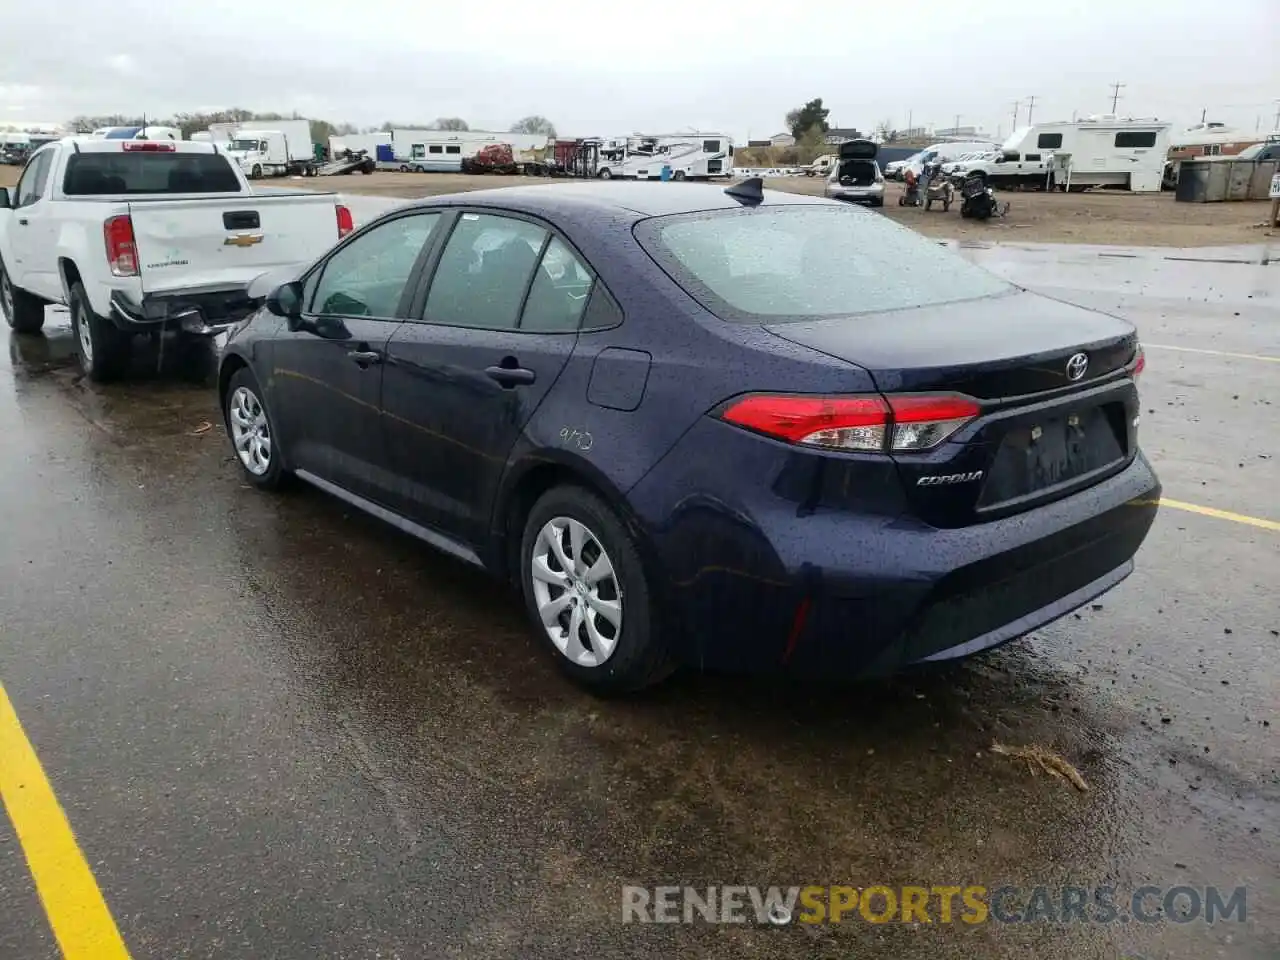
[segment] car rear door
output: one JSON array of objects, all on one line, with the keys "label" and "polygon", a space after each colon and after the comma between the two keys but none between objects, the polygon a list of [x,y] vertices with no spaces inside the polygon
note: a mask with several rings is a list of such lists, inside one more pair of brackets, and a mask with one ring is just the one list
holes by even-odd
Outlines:
[{"label": "car rear door", "polygon": [[389,460],[399,479],[397,511],[464,543],[480,546],[487,531],[494,497],[510,452],[525,425],[556,382],[575,346],[578,328],[593,286],[593,276],[566,241],[541,221],[504,212],[463,210],[457,214],[426,291],[421,292],[411,320],[400,327],[389,342],[383,393]]},{"label": "car rear door", "polygon": [[278,429],[290,466],[366,499],[381,503],[389,501],[393,475],[386,469],[386,453],[381,414],[381,393],[387,342],[406,315],[441,218],[439,212],[411,212],[370,226],[339,247],[307,276],[303,293],[303,325],[295,332],[282,327],[274,341],[270,396]]}]

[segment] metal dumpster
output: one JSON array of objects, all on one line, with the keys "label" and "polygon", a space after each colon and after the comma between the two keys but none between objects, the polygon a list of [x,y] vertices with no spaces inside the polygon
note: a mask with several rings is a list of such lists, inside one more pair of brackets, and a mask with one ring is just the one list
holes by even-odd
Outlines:
[{"label": "metal dumpster", "polygon": [[1181,161],[1175,198],[1179,202],[1212,202],[1267,199],[1271,177],[1280,165],[1275,161],[1236,160],[1228,158],[1190,158]]}]

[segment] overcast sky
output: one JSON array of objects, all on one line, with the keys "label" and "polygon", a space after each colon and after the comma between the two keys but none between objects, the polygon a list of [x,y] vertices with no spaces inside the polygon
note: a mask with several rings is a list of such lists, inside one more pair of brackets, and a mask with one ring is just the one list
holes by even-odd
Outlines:
[{"label": "overcast sky", "polygon": [[1124,81],[1118,113],[1195,122],[1201,113],[1248,129],[1271,129],[1280,95],[1280,0],[1075,0],[1069,3],[959,0],[833,4],[746,0],[712,4],[582,4],[525,4],[395,0],[308,0],[304,3],[216,4],[203,0],[14,0],[0,25],[0,120],[61,121],[79,114],[142,113],[150,115],[232,106],[370,125],[460,115],[476,129],[504,130],[525,114],[544,114],[567,136],[697,129],[760,139],[783,129],[785,111],[816,95],[824,98],[833,124],[871,129],[879,120],[945,127],[955,120],[1008,134],[1015,101],[1036,95],[1035,119],[1046,120],[1110,111],[1110,83]]}]

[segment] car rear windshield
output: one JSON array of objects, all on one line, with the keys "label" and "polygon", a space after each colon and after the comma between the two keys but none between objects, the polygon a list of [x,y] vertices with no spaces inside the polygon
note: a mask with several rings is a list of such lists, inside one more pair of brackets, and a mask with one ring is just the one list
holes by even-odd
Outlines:
[{"label": "car rear windshield", "polygon": [[682,287],[712,313],[724,319],[750,322],[798,320],[931,306],[1002,294],[1016,288],[932,241],[877,214],[848,207],[816,204],[706,212],[650,219],[639,224],[635,232],[642,245]]},{"label": "car rear windshield", "polygon": [[68,160],[62,192],[69,196],[153,194],[240,193],[240,184],[226,157],[220,154],[181,152],[166,153],[137,151],[116,153],[94,151],[73,154]]}]

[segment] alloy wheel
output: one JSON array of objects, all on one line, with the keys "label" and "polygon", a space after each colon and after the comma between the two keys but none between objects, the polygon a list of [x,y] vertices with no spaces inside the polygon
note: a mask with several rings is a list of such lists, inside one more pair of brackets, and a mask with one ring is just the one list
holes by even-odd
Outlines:
[{"label": "alloy wheel", "polygon": [[94,353],[92,335],[88,314],[86,307],[82,303],[77,306],[76,321],[77,335],[86,371],[91,370],[94,362]]},{"label": "alloy wheel", "polygon": [[240,386],[235,389],[228,403],[228,417],[234,446],[241,463],[254,476],[264,476],[271,467],[272,441],[270,427],[263,404],[248,387]]},{"label": "alloy wheel", "polygon": [[535,605],[547,635],[562,655],[580,667],[598,667],[605,663],[616,650],[622,627],[622,590],[615,567],[597,536],[579,520],[564,516],[552,518],[543,526],[534,542],[530,572]]}]

